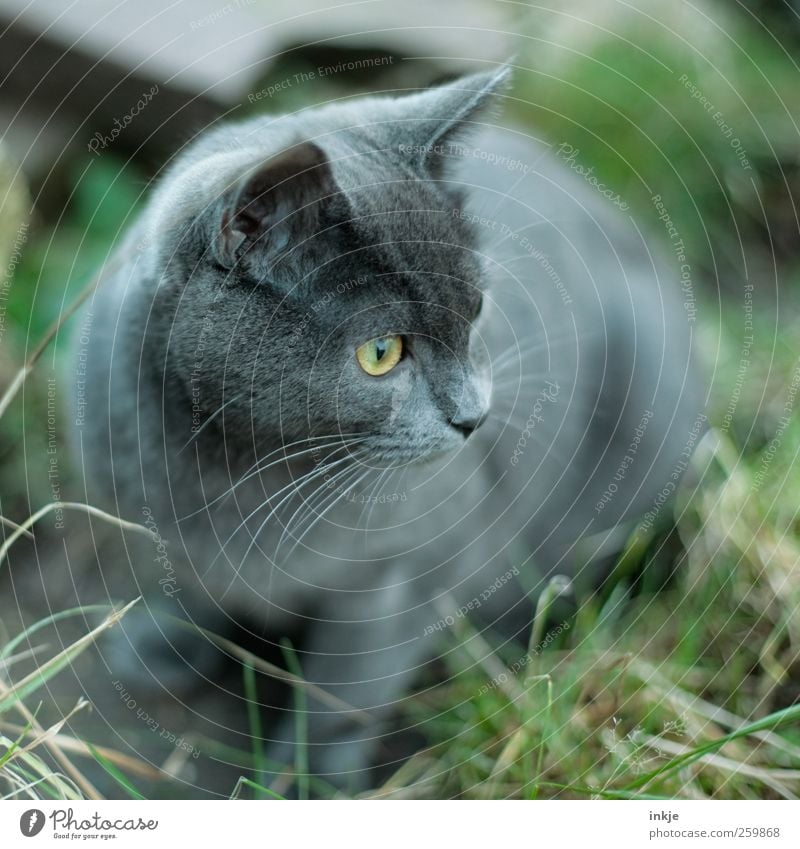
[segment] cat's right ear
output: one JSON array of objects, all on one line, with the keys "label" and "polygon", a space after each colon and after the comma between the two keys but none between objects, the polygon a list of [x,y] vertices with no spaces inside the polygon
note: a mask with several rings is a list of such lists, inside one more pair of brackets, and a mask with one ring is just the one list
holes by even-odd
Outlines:
[{"label": "cat's right ear", "polygon": [[503,66],[496,70],[464,76],[448,84],[432,88],[422,93],[397,100],[398,109],[402,110],[403,126],[402,133],[411,132],[414,143],[406,146],[415,159],[416,170],[439,180],[445,176],[447,166],[457,151],[452,146],[481,120],[487,120],[487,115],[497,103],[498,96],[510,87],[511,71],[510,66]]},{"label": "cat's right ear", "polygon": [[311,237],[318,231],[325,208],[339,192],[324,152],[313,142],[304,142],[286,150],[263,163],[240,178],[223,196],[214,219],[213,249],[218,263],[231,269],[243,255],[257,249],[267,268],[294,245]]}]

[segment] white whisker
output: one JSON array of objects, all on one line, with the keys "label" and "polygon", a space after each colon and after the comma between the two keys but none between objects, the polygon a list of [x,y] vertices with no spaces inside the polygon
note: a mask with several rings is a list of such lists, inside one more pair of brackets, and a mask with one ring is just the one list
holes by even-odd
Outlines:
[{"label": "white whisker", "polygon": [[[326,485],[323,477],[323,482],[315,493],[311,493],[308,497],[301,495],[301,503],[289,519],[283,526],[284,527],[275,550],[276,557],[284,540],[289,532],[289,530],[298,514],[302,512],[304,507],[311,509],[311,502],[318,493],[322,490],[324,496],[325,487],[331,483],[341,474],[338,471]],[[341,460],[331,464],[326,464],[319,469],[323,474],[327,473],[330,469],[340,465],[342,461]],[[356,459],[353,465],[358,466],[358,460]],[[349,471],[349,468],[341,471]],[[351,457],[343,459],[353,459]]]},{"label": "white whisker", "polygon": [[200,434],[227,406],[242,397],[243,393],[239,393],[225,402],[210,416],[206,420],[192,435],[184,445],[177,453],[181,454]]},{"label": "white whisker", "polygon": [[[269,495],[254,508],[248,516],[243,519],[223,544],[211,564],[213,566],[239,531],[246,526],[247,522],[266,506],[270,506],[275,499],[286,493],[270,511],[251,539],[251,543],[248,547],[246,554],[250,551],[255,540],[269,519],[276,515],[280,508],[302,489],[322,474],[326,470],[315,467],[299,477],[292,480],[276,492]],[[336,461],[335,466],[352,458],[348,456]]]},{"label": "white whisker", "polygon": [[[256,469],[252,466],[228,489],[211,500],[206,502],[203,507],[178,519],[183,521],[207,510],[213,505],[223,499],[248,480],[258,476],[277,465],[290,461],[314,452],[331,449],[329,457],[341,450],[346,449],[365,441],[365,438],[346,441],[340,444],[332,443],[321,445],[315,445],[278,458],[267,464]],[[273,451],[255,464],[262,462],[277,452]],[[298,444],[305,440],[299,440],[294,444]]]},{"label": "white whisker", "polygon": [[[293,534],[296,538],[294,544],[283,560],[284,563],[288,561],[298,546],[309,535],[311,531],[334,506],[340,500],[342,493],[335,490],[332,496],[326,503],[325,499],[325,495],[310,509],[307,515],[311,515],[311,520],[305,528],[301,532],[300,527],[301,522],[298,522],[298,534]],[[360,467],[353,469],[346,469],[336,475],[331,482],[337,480],[348,479],[348,475],[352,476],[356,475]],[[300,521],[305,521],[305,517]]]}]

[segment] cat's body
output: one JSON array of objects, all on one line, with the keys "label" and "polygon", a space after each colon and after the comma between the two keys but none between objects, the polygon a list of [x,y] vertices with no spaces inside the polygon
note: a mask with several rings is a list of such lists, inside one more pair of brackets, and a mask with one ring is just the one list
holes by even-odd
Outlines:
[{"label": "cat's body", "polygon": [[[479,110],[499,79],[484,76],[403,100],[382,98],[213,130],[177,159],[121,249],[122,262],[92,303],[84,421],[77,434],[93,497],[130,520],[154,523],[168,543],[170,582],[150,559],[134,569],[138,590],[173,613],[198,619],[215,609],[277,642],[286,631],[303,631],[300,663],[305,677],[355,708],[380,718],[402,697],[423,663],[435,652],[439,622],[453,606],[472,602],[484,623],[525,622],[531,610],[518,580],[497,580],[523,560],[521,583],[535,592],[537,577],[576,570],[619,549],[620,531],[674,490],[700,409],[690,371],[691,323],[680,303],[677,268],[654,261],[635,224],[564,167],[547,145],[479,122]],[[355,714],[311,699],[309,721],[311,769],[342,782],[367,766],[378,727],[353,720]],[[402,335],[408,355],[383,378],[362,373],[353,354],[360,343],[385,334]],[[268,735],[277,760],[291,759],[291,715]],[[378,471],[344,458],[367,450]],[[459,133],[468,124],[473,132],[461,145]]]}]

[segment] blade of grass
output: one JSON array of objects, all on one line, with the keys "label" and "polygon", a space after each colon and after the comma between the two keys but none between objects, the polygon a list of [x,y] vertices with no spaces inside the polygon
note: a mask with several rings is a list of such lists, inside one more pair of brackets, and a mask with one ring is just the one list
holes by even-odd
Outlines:
[{"label": "blade of grass", "polygon": [[544,638],[548,615],[554,601],[560,597],[572,591],[572,584],[567,576],[559,575],[554,575],[538,598],[534,617],[534,621],[528,647],[528,654],[532,662],[539,653],[539,647]]},{"label": "blade of grass", "polygon": [[633,799],[657,801],[667,801],[674,797],[651,795],[621,790],[607,790],[578,785],[564,784],[553,782],[541,782],[540,787],[563,790],[580,795],[591,796],[598,796],[602,798],[613,799]]},{"label": "blade of grass", "polygon": [[[74,707],[56,723],[41,732],[37,732],[33,740],[25,747],[26,751],[31,751],[50,740],[54,739],[63,727],[74,715],[88,706],[89,702],[81,697]],[[32,721],[27,724],[31,729],[36,722],[36,715],[42,703],[40,703]]]},{"label": "blade of grass", "polygon": [[0,771],[8,761],[9,762],[19,748],[22,741],[25,737],[32,726],[30,721],[22,730],[17,738],[7,749],[0,759]]},{"label": "blade of grass", "polygon": [[243,682],[245,694],[247,701],[247,710],[254,769],[259,781],[265,773],[264,760],[263,737],[261,722],[260,705],[257,696],[255,670],[250,664],[244,663],[243,668]]},{"label": "blade of grass", "polygon": [[0,651],[0,659],[7,659],[11,652],[22,642],[29,639],[32,635],[46,626],[78,614],[98,612],[106,613],[113,608],[108,605],[88,605],[80,607],[72,608],[46,617],[38,621],[10,640]]},{"label": "blade of grass", "polygon": [[[770,787],[779,795],[786,799],[796,800],[798,796],[787,787],[785,782],[795,782],[800,781],[800,770],[771,769],[755,766],[741,761],[728,758],[716,753],[710,753],[703,755],[700,759],[702,763],[719,770],[756,779]],[[663,738],[650,735],[643,735],[641,739],[644,746],[648,747],[661,754],[666,753],[676,755],[686,754],[688,747]]]},{"label": "blade of grass", "polygon": [[[16,700],[13,706],[31,726],[33,731],[42,736],[44,744],[49,751],[86,797],[97,800],[102,799],[102,797],[93,785],[74,765],[55,742],[47,738],[45,731],[22,701]],[[0,681],[0,695],[9,692],[8,688]]]},{"label": "blade of grass", "polygon": [[[305,691],[299,687],[293,687],[293,696],[295,711],[295,769],[298,792],[298,797],[302,800],[308,799],[309,791],[308,725],[307,702]],[[302,670],[296,654],[288,639],[282,639],[281,643],[283,654],[290,672],[296,677],[302,679]]]},{"label": "blade of grass", "polygon": [[[148,780],[157,780],[163,777],[160,770],[143,761],[112,749],[101,746],[94,746],[105,758],[117,766]],[[86,757],[93,757],[87,742],[61,733],[57,733],[51,738],[63,751]],[[0,727],[15,734],[20,733],[22,726],[8,722],[0,722]],[[30,737],[35,733],[33,729],[27,732],[26,736]]]},{"label": "blade of grass", "polygon": [[0,714],[15,703],[21,701],[66,667],[87,648],[92,644],[101,633],[115,625],[140,599],[137,598],[118,611],[114,611],[107,616],[102,623],[80,638],[11,687],[7,688],[2,685],[5,692],[0,698]]},{"label": "blade of grass", "polygon": [[229,798],[232,800],[238,799],[241,788],[247,786],[254,790],[274,799],[284,801],[284,797],[268,788],[261,785],[243,776],[240,776]]},{"label": "blade of grass", "polygon": [[544,723],[542,724],[541,735],[538,748],[536,766],[536,775],[530,799],[535,800],[538,796],[543,767],[545,749],[550,730],[552,714],[553,696],[553,684],[551,675],[546,675],[542,677],[546,680],[547,694],[547,706]]},{"label": "blade of grass", "polygon": [[65,771],[88,798],[99,800],[102,796],[93,785],[72,763],[56,742],[46,738],[46,733],[25,706],[22,699],[55,675],[90,645],[100,633],[116,624],[139,599],[135,599],[119,611],[114,611],[98,626],[11,688],[0,682],[0,713],[12,705],[27,720],[38,733],[45,736],[45,745]]},{"label": "blade of grass", "polygon": [[[0,515],[0,524],[4,525],[14,530],[20,530],[20,525],[4,516]],[[23,535],[30,539],[34,538],[32,533],[26,529],[23,529]]]},{"label": "blade of grass", "polygon": [[[5,801],[14,797],[21,793],[32,789],[47,780],[46,778],[38,778],[28,782],[28,783],[21,786],[4,795],[0,796],[0,801]],[[39,798],[34,795],[36,794],[29,793],[28,798]]]},{"label": "blade of grass", "polygon": [[[5,773],[13,772],[21,774],[26,782],[38,782],[48,789],[48,795],[54,799],[78,800],[85,797],[78,785],[74,780],[55,772],[36,755],[28,752],[22,752],[14,763],[6,766]],[[10,741],[0,736],[0,744],[9,745]],[[27,768],[21,766],[20,762],[25,764]],[[99,799],[103,797],[95,796]]]},{"label": "blade of grass", "polygon": [[[656,687],[661,698],[674,704],[678,710],[689,710],[717,724],[733,730],[740,729],[747,724],[745,720],[733,713],[697,697],[670,681],[653,665],[640,658],[635,658],[630,663],[629,670],[650,687]],[[775,748],[782,753],[800,760],[800,747],[783,738],[768,731],[755,731],[753,736]]]},{"label": "blade of grass", "polygon": [[145,797],[117,767],[105,757],[95,748],[91,744],[87,744],[92,755],[99,764],[124,791],[134,800],[145,800]]},{"label": "blade of grass", "polygon": [[794,705],[774,713],[755,722],[750,723],[707,744],[695,748],[683,755],[678,756],[662,767],[647,773],[628,785],[623,789],[632,790],[645,786],[654,780],[666,778],[677,770],[689,765],[707,754],[715,752],[727,743],[762,731],[776,732],[778,728],[794,723],[800,722],[800,705]]},{"label": "blade of grass", "polygon": [[31,527],[43,517],[54,510],[75,510],[89,514],[124,529],[144,534],[152,539],[156,539],[154,532],[142,525],[124,520],[117,516],[108,513],[90,505],[78,502],[52,502],[41,508],[22,523],[11,533],[0,548],[0,563],[1,565],[12,545]]}]

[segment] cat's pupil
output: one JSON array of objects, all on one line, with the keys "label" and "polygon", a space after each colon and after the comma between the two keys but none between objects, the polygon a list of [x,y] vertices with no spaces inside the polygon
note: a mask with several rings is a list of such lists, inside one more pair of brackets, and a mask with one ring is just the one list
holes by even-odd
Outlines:
[{"label": "cat's pupil", "polygon": [[376,360],[379,361],[382,359],[386,352],[387,346],[385,340],[378,340],[376,343]]}]

